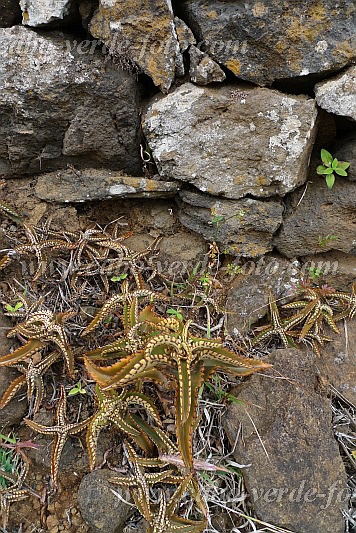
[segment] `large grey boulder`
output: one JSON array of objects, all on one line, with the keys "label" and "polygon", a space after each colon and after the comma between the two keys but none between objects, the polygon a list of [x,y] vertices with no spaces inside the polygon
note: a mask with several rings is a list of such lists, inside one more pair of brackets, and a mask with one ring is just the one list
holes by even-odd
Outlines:
[{"label": "large grey boulder", "polygon": [[[258,518],[283,528],[300,533],[312,533],[321,532],[344,533],[345,527],[341,511],[347,508],[348,496],[345,470],[332,429],[332,419],[329,399],[319,393],[318,366],[313,353],[294,349],[275,350],[268,358],[274,366],[267,376],[254,375],[233,393],[243,404],[232,403],[226,413],[224,423],[229,439],[234,447],[234,457],[238,463],[252,465],[242,470],[245,483]],[[241,423],[243,437],[237,440]]]},{"label": "large grey boulder", "polygon": [[286,213],[279,233],[274,240],[274,244],[281,253],[290,258],[308,255],[333,250],[337,250],[347,253],[356,254],[356,182],[337,176],[333,189],[328,189],[323,177],[317,175],[308,186],[306,191],[300,190],[293,192],[288,199]]},{"label": "large grey boulder", "polygon": [[57,170],[70,164],[80,168],[91,166],[101,168],[106,165],[114,170],[121,169],[133,175],[139,175],[142,170],[138,137],[139,93],[137,83],[129,74],[104,62],[100,54],[91,53],[78,55],[74,47],[70,50],[71,43],[50,33],[40,35],[27,28],[19,26],[0,30],[0,177],[8,177]]},{"label": "large grey boulder", "polygon": [[[272,237],[282,222],[283,205],[279,201],[262,201],[251,199],[232,200],[213,197],[203,193],[182,190],[179,194],[177,201],[179,206],[178,215],[180,222],[189,229],[201,235],[209,242],[215,241],[221,246],[221,250],[236,256],[249,257],[258,257],[272,249]],[[222,217],[219,222],[215,223],[216,217]]]},{"label": "large grey boulder", "polygon": [[204,192],[229,198],[238,199],[249,194],[259,197],[283,195],[305,182],[309,159],[316,131],[317,110],[314,100],[301,96],[288,96],[277,91],[252,87],[246,84],[218,87],[199,87],[187,82],[168,95],[156,97],[149,105],[143,117],[143,129],[162,179],[176,179],[188,182]]},{"label": "large grey boulder", "polygon": [[21,22],[21,10],[19,4],[19,0],[0,0],[0,27],[8,27],[12,26]]},{"label": "large grey boulder", "polygon": [[181,15],[189,24],[202,48],[216,61],[224,65],[239,78],[262,85],[269,85],[276,79],[292,78],[317,73],[328,73],[342,68],[351,63],[355,55],[354,38],[355,16],[355,5],[353,0],[346,0],[342,2],[311,0],[277,2],[268,0],[238,2],[234,0],[186,0],[181,3]]},{"label": "large grey boulder", "polygon": [[355,66],[348,69],[334,78],[316,84],[315,89],[315,95],[317,103],[328,112],[347,117],[356,120],[356,66]]},{"label": "large grey boulder", "polygon": [[134,0],[128,0],[124,2],[120,0],[100,0],[99,7],[90,24],[90,31],[92,35],[105,43],[113,54],[124,60],[129,59],[142,71],[152,78],[153,82],[164,92],[168,91],[174,79],[177,62],[180,52],[180,48],[175,27],[171,0],[158,0],[154,2],[138,2]]}]

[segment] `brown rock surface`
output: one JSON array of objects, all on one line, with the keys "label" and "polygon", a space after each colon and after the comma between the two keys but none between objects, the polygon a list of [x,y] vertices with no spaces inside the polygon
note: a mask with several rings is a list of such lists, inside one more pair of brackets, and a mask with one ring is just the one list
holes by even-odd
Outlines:
[{"label": "brown rock surface", "polygon": [[[275,240],[275,245],[280,252],[290,258],[318,253],[321,251],[320,238],[324,241],[323,251],[336,250],[346,253],[356,254],[356,183],[338,176],[332,189],[328,189],[323,177],[314,177],[312,183],[309,183],[302,200],[303,190],[294,191],[288,198],[286,211],[281,229]],[[333,239],[326,239],[328,235],[332,235]]]},{"label": "brown rock surface", "polygon": [[243,469],[246,486],[258,517],[263,520],[299,533],[310,533],[323,532],[344,533],[344,520],[340,511],[347,506],[346,476],[344,466],[332,432],[330,403],[328,399],[317,392],[318,382],[314,354],[306,351],[289,349],[273,351],[268,360],[275,366],[269,376],[255,375],[233,393],[245,404],[231,404],[226,414],[224,424],[231,443],[235,443],[238,429],[242,423],[243,439],[238,441],[234,454],[236,461],[241,464],[252,464],[249,468]]},{"label": "brown rock surface", "polygon": [[265,316],[269,309],[268,305],[271,292],[280,305],[287,302],[290,295],[292,287],[295,286],[299,278],[298,261],[291,262],[281,257],[267,256],[255,261],[249,261],[241,267],[242,271],[238,274],[229,288],[226,304],[227,314],[227,332],[232,335],[246,333],[250,329],[252,325]]},{"label": "brown rock surface", "polygon": [[[258,257],[272,249],[272,236],[282,222],[283,207],[279,201],[262,201],[251,199],[232,200],[223,198],[218,198],[199,192],[184,191],[179,192],[178,207],[178,215],[180,222],[189,229],[201,235],[209,242],[215,241],[221,246],[221,250],[236,256],[249,257]],[[218,227],[212,223],[214,213],[225,218]]]},{"label": "brown rock surface", "polygon": [[8,27],[12,26],[21,22],[21,10],[19,4],[19,0],[0,0],[0,27]]},{"label": "brown rock surface", "polygon": [[151,77],[153,81],[163,92],[167,92],[171,85],[174,78],[177,57],[180,53],[171,5],[168,0],[159,0],[153,3],[147,1],[129,0],[130,1],[113,0],[109,2],[101,0],[98,9],[93,18],[90,25],[91,34],[105,43],[115,55],[129,58],[133,62],[144,72]]},{"label": "brown rock surface", "polygon": [[61,171],[43,174],[38,178],[36,186],[36,193],[37,197],[47,201],[62,202],[84,202],[92,200],[100,200],[118,197],[127,198],[150,198],[169,197],[174,196],[178,191],[181,185],[177,182],[165,182],[161,180],[129,176],[119,172],[111,171],[107,169],[84,169],[77,172],[74,168]]}]

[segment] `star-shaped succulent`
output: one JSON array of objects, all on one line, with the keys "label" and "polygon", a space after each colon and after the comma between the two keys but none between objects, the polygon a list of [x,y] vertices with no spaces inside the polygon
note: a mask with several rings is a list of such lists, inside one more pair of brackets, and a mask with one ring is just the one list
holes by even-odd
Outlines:
[{"label": "star-shaped succulent", "polygon": [[[8,403],[14,396],[18,390],[27,385],[27,396],[29,403],[34,393],[35,395],[33,409],[34,414],[38,411],[43,399],[44,392],[43,375],[47,370],[59,357],[59,352],[54,351],[43,359],[41,359],[40,352],[36,352],[29,360],[27,364],[14,364],[15,368],[24,374],[14,380],[8,387],[0,401],[0,410],[8,404]],[[34,362],[36,358],[38,361]]]},{"label": "star-shaped succulent", "polygon": [[0,469],[0,473],[2,477],[3,477],[12,483],[12,485],[6,488],[0,488],[0,503],[2,518],[2,526],[3,530],[6,530],[9,514],[10,504],[16,501],[20,501],[27,498],[30,494],[29,490],[23,487],[24,481],[28,473],[29,467],[28,461],[24,461],[17,477],[12,474],[10,474],[2,469]]},{"label": "star-shaped succulent", "polygon": [[56,426],[44,426],[33,421],[26,419],[24,421],[30,428],[39,433],[46,435],[54,435],[54,443],[52,448],[51,465],[51,475],[54,486],[57,488],[58,484],[59,464],[62,451],[68,437],[79,433],[89,425],[91,418],[90,418],[78,423],[68,423],[66,419],[66,398],[64,386],[61,386],[60,398],[58,404],[56,412]]},{"label": "star-shaped succulent", "polygon": [[86,440],[91,470],[95,467],[95,462],[97,443],[101,430],[110,423],[114,423],[119,429],[128,435],[142,447],[147,448],[151,448],[147,441],[143,440],[142,432],[136,421],[138,417],[134,419],[128,409],[130,404],[138,405],[144,408],[151,416],[160,427],[161,423],[158,411],[151,399],[139,392],[123,390],[119,395],[115,391],[101,392],[97,386],[96,393],[98,404],[98,409],[91,418],[88,427]]},{"label": "star-shaped succulent", "polygon": [[[46,310],[33,312],[30,317],[25,321],[16,325],[7,335],[10,338],[19,335],[29,339],[29,343],[14,352],[18,352],[19,357],[26,353],[26,346],[33,354],[32,346],[36,345],[38,349],[49,343],[54,343],[62,353],[70,376],[73,376],[74,370],[74,357],[70,346],[67,337],[64,327],[64,322],[69,318],[75,315],[75,312],[56,313]],[[10,362],[14,362],[14,357],[4,356],[0,358],[0,363],[6,364]],[[31,355],[29,352],[27,356]]]}]

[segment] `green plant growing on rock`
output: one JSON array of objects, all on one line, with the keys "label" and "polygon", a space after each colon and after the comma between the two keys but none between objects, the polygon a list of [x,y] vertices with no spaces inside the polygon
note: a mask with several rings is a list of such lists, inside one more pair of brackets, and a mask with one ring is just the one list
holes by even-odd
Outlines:
[{"label": "green plant growing on rock", "polygon": [[242,219],[245,215],[246,214],[244,209],[239,209],[236,213],[232,213],[234,214],[228,216],[219,214],[216,212],[215,208],[211,208],[211,223],[215,228],[215,233],[214,237],[216,241],[218,234],[218,232],[221,226],[225,224],[230,220],[234,218],[237,219]]},{"label": "green plant growing on rock", "polygon": [[326,150],[322,148],[321,153],[321,159],[324,165],[319,165],[316,170],[318,175],[322,175],[325,176],[326,183],[329,189],[331,189],[335,182],[335,174],[341,176],[346,177],[347,175],[346,169],[350,167],[350,163],[348,162],[339,161],[335,158]]},{"label": "green plant growing on rock", "polygon": [[318,240],[318,245],[323,248],[327,246],[332,242],[337,240],[338,238],[337,236],[330,234],[329,234],[324,237],[321,235],[319,235]]},{"label": "green plant growing on rock", "polygon": [[308,275],[311,280],[314,280],[322,276],[323,274],[323,270],[318,267],[311,266],[308,270]]}]

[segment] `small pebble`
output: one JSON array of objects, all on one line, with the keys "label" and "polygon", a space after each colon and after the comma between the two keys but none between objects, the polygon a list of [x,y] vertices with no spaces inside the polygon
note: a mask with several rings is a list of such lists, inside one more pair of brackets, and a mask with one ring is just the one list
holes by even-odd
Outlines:
[{"label": "small pebble", "polygon": [[55,515],[50,515],[47,517],[47,521],[46,521],[48,529],[50,529],[56,527],[58,532],[58,528],[59,522],[58,517]]}]

